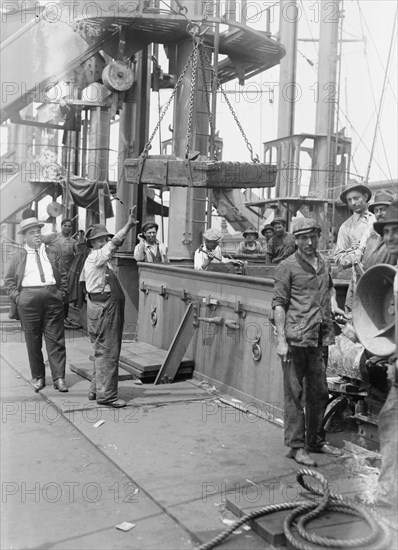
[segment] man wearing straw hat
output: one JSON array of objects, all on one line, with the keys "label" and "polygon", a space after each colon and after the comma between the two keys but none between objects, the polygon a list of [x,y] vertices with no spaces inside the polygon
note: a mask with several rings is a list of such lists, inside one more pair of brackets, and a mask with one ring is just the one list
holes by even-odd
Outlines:
[{"label": "man wearing straw hat", "polygon": [[34,390],[39,391],[45,387],[45,366],[42,351],[42,340],[44,335],[54,387],[63,393],[68,391],[65,381],[66,354],[65,349],[64,322],[64,300],[67,288],[67,274],[62,262],[47,254],[46,249],[41,237],[41,228],[45,225],[33,217],[21,220],[19,233],[23,236],[24,245],[17,249],[11,260],[6,273],[4,283],[12,302],[10,318],[20,318],[25,337]]}]

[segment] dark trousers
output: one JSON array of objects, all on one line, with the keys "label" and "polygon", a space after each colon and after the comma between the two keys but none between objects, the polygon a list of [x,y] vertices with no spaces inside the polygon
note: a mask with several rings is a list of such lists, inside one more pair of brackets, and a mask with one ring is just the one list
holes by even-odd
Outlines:
[{"label": "dark trousers", "polygon": [[65,377],[66,358],[64,328],[64,314],[62,293],[55,287],[56,286],[30,289],[22,289],[18,298],[18,310],[25,337],[32,378],[45,378],[45,366],[42,351],[42,342],[44,337],[53,380]]},{"label": "dark trousers", "polygon": [[[304,347],[290,346],[290,361],[282,364],[283,368],[284,398],[284,421],[285,445],[292,448],[305,448],[309,450],[318,448],[325,443],[325,433],[322,426],[329,395],[326,377],[325,354],[325,347]],[[305,399],[305,413],[302,401],[304,393]]]},{"label": "dark trousers", "polygon": [[124,299],[116,300],[111,296],[106,302],[97,302],[89,299],[87,302],[87,328],[91,341],[94,346],[94,368],[90,391],[96,394],[96,399],[98,403],[110,403],[117,400],[118,388],[118,368],[122,339],[124,319]]}]

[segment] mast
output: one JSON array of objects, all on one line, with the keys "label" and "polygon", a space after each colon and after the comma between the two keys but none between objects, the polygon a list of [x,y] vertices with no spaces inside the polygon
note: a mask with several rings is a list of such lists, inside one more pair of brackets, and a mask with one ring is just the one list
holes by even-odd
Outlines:
[{"label": "mast", "polygon": [[[334,131],[335,113],[338,95],[337,82],[337,64],[338,28],[340,17],[340,0],[321,0],[320,9],[318,80],[315,98],[316,106],[315,140],[312,167],[312,172],[309,191],[311,196],[319,198],[333,198],[334,177],[336,162],[335,156],[332,152],[332,135]],[[323,208],[317,214],[322,227],[322,240],[327,240],[329,228],[327,218],[328,209],[326,202]]]},{"label": "mast", "polygon": [[[280,41],[284,46],[286,50],[286,55],[281,61],[280,66],[278,114],[278,138],[283,138],[288,137],[294,134],[295,105],[295,101],[289,101],[288,97],[294,96],[294,92],[296,84],[297,44],[297,29],[298,13],[296,0],[280,0],[280,25],[279,29]],[[278,166],[283,169],[278,171],[276,191],[276,196],[287,196],[289,191],[290,184],[289,179],[289,167],[293,165],[291,140],[287,140],[282,143],[278,149]]]}]

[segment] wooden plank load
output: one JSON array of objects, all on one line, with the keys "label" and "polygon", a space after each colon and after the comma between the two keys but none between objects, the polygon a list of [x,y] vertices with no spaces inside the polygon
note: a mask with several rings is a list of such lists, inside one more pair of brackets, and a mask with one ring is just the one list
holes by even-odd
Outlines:
[{"label": "wooden plank load", "polygon": [[126,159],[125,164],[126,182],[131,183],[139,183],[164,186],[197,187],[202,188],[262,188],[275,186],[277,169],[275,165],[256,162],[230,162],[209,160],[208,158],[193,160],[179,159],[172,155],[164,156],[152,156]]},{"label": "wooden plank load", "polygon": [[[119,364],[124,370],[129,372],[139,379],[144,382],[153,383],[160,369],[163,364],[168,351],[144,342],[134,342],[132,343],[123,343]],[[182,360],[178,369],[176,378],[187,378],[192,377],[194,366],[194,361],[185,357]]]}]

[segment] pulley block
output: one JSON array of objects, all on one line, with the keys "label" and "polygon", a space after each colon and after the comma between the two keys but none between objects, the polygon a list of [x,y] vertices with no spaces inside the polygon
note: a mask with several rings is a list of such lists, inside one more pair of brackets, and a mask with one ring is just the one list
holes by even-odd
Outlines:
[{"label": "pulley block", "polygon": [[113,91],[120,92],[128,90],[132,86],[134,82],[134,78],[133,71],[128,64],[118,60],[113,61],[105,67],[102,73],[102,77],[103,83],[106,87]]}]

